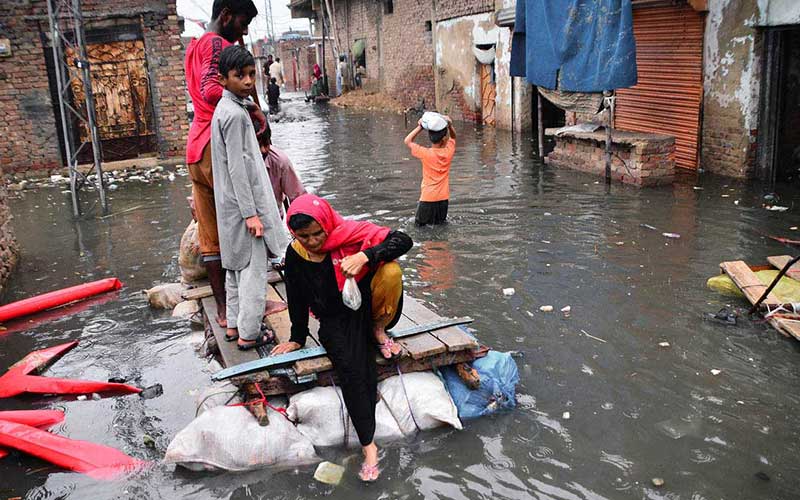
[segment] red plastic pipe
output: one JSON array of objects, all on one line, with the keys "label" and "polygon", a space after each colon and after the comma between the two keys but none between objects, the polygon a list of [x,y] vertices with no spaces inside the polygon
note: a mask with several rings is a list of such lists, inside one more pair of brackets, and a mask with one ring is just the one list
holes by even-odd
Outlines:
[{"label": "red plastic pipe", "polygon": [[0,420],[0,446],[12,448],[44,460],[66,469],[86,474],[97,479],[114,479],[124,474],[143,468],[149,463],[131,457],[113,448],[84,441],[73,440],[44,431],[32,426]]},{"label": "red plastic pipe", "polygon": [[77,346],[77,340],[67,343],[31,352],[22,359],[10,367],[7,372],[0,377],[0,398],[12,397],[26,392],[41,394],[84,394],[106,392],[125,394],[138,393],[142,390],[126,384],[105,382],[67,379],[29,375],[33,372],[40,373],[67,352]]},{"label": "red plastic pipe", "polygon": [[[13,411],[0,411],[0,420],[22,424],[45,430],[56,424],[61,423],[64,419],[64,412],[57,410],[17,410]],[[8,451],[4,449],[0,448],[0,459],[8,455]]]},{"label": "red plastic pipe", "polygon": [[123,285],[116,277],[104,279],[46,293],[1,306],[0,307],[0,323],[63,305],[106,292],[120,289]]}]

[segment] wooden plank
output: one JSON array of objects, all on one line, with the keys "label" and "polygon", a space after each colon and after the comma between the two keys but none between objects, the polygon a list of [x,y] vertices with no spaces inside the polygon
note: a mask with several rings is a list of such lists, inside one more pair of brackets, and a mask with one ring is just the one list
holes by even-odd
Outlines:
[{"label": "wooden plank", "polygon": [[212,296],[213,292],[210,285],[199,287],[189,289],[182,292],[182,298],[186,300],[197,300]]},{"label": "wooden plank", "polygon": [[[486,355],[488,348],[482,347],[474,350],[466,350],[455,353],[444,353],[422,360],[415,360],[409,357],[401,358],[400,363],[400,369],[403,373],[407,373],[430,370],[434,367],[451,365],[466,362],[470,362]],[[311,388],[315,386],[330,386],[332,381],[339,383],[334,372],[331,370],[318,373],[318,381],[304,384],[294,384],[286,376],[275,376],[259,384],[264,394],[268,396],[273,395],[283,395],[294,394]],[[397,375],[397,367],[394,365],[378,366],[378,381]]]},{"label": "wooden plank", "polygon": [[[447,346],[448,352],[454,352],[467,349],[473,349],[478,347],[478,341],[464,331],[456,327],[450,327],[429,333]],[[443,318],[426,307],[418,300],[406,295],[404,298],[404,314],[410,317],[417,323],[441,321]]]},{"label": "wooden plank", "polygon": [[[266,317],[268,323],[275,333],[277,342],[285,342],[289,340],[291,332],[291,323],[289,317],[288,310],[284,310],[277,313],[271,314]],[[280,302],[284,302],[272,286],[268,286],[267,300],[270,300]]]},{"label": "wooden plank", "polygon": [[795,320],[783,318],[771,318],[768,322],[783,335],[787,337],[793,337],[796,339],[800,340],[800,320]]},{"label": "wooden plank", "polygon": [[220,352],[224,366],[229,367],[238,365],[260,359],[258,354],[255,349],[244,351],[239,350],[235,341],[229,342],[224,339],[225,331],[216,321],[217,309],[216,303],[213,297],[207,297],[202,299],[202,303],[207,323],[210,327],[216,339]]},{"label": "wooden plank", "polygon": [[212,380],[223,380],[229,378],[248,374],[265,370],[271,367],[277,367],[283,365],[291,364],[300,359],[317,357],[325,353],[324,348],[320,347],[314,347],[312,348],[306,348],[283,354],[276,355],[265,358],[252,359],[244,363],[230,366],[212,375]]},{"label": "wooden plank", "polygon": [[[730,277],[737,286],[744,294],[751,304],[755,304],[768,287],[762,283],[748,265],[743,261],[733,261],[731,262],[724,262],[720,264],[721,270]],[[771,292],[763,303],[772,306],[780,304],[782,302]]]},{"label": "wooden plank", "polygon": [[323,356],[299,361],[294,364],[294,370],[297,376],[300,376],[327,371],[333,369],[332,361],[326,356]]},{"label": "wooden plank", "polygon": [[442,353],[447,352],[447,346],[436,338],[427,333],[401,338],[398,342],[409,354],[413,359],[417,360]]},{"label": "wooden plank", "polygon": [[430,333],[435,331],[444,329],[449,327],[468,324],[474,321],[471,317],[461,317],[459,318],[452,318],[448,319],[444,318],[438,321],[418,324],[414,326],[403,328],[392,328],[388,333],[392,338],[396,339],[412,335],[423,333]]},{"label": "wooden plank", "polygon": [[[793,257],[786,255],[779,256],[772,256],[767,258],[768,262],[773,266],[779,270],[783,269],[783,268]],[[791,266],[785,275],[793,279],[800,280],[800,261]]]}]

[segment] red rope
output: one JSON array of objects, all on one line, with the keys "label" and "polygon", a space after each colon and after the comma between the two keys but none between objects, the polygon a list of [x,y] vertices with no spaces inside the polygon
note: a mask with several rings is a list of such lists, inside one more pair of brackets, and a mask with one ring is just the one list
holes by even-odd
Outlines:
[{"label": "red rope", "polygon": [[268,402],[258,383],[254,383],[255,386],[260,396],[260,399],[258,399],[246,402],[233,404],[226,406],[235,407],[240,407],[253,406],[259,404],[263,404],[267,407],[280,414],[290,422],[294,425],[298,424],[289,417],[286,408],[279,408],[272,405]]}]

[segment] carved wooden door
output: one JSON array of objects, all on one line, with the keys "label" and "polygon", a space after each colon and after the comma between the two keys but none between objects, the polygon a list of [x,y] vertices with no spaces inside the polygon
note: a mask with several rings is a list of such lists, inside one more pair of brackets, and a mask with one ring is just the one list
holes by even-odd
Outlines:
[{"label": "carved wooden door", "polygon": [[[87,44],[87,55],[89,60],[98,129],[102,144],[104,159],[111,160],[135,157],[143,153],[153,152],[157,143],[154,124],[149,79],[144,44],[142,40]],[[85,98],[82,81],[76,78],[71,83],[74,101],[85,112]],[[92,141],[87,128],[84,124],[80,129],[80,141]],[[70,66],[75,66],[75,57],[69,49],[65,55]]]}]

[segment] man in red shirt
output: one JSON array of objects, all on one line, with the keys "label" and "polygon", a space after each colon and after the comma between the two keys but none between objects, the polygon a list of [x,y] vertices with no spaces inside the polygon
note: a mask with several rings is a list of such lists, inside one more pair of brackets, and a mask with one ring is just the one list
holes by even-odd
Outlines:
[{"label": "man in red shirt", "polygon": [[[217,320],[222,327],[226,326],[225,313],[225,272],[221,264],[214,195],[210,145],[211,121],[216,106],[222,95],[223,88],[219,80],[218,67],[220,52],[247,34],[248,25],[258,13],[252,0],[214,0],[211,21],[202,37],[192,40],[186,51],[185,62],[186,82],[194,108],[194,117],[188,135],[186,159],[191,180],[197,218],[200,248],[217,305]],[[259,124],[258,129],[263,130],[266,125],[266,119],[258,106],[253,103],[250,116]]]}]

